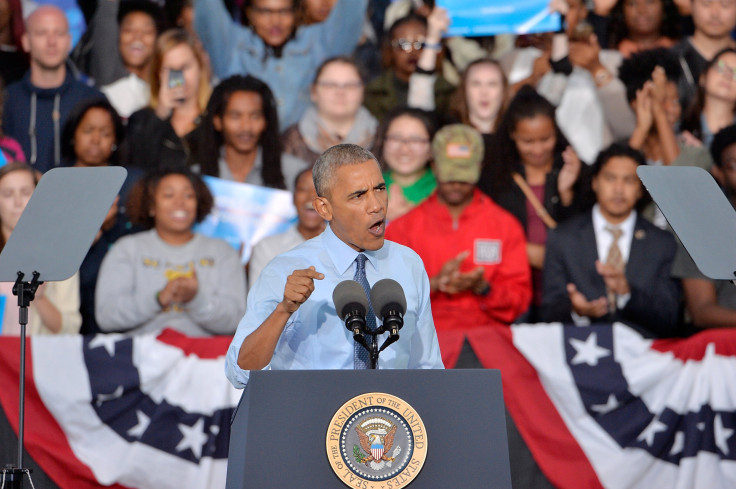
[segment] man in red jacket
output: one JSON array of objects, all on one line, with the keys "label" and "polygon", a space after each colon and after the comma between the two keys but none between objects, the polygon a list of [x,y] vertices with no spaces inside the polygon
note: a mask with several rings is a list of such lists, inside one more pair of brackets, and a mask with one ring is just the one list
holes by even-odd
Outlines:
[{"label": "man in red jacket", "polygon": [[438,183],[437,190],[427,200],[388,226],[385,238],[409,247],[419,254],[430,278],[431,304],[444,364],[448,367],[472,362],[478,357],[483,364],[484,350],[482,346],[485,328],[495,325],[508,325],[528,309],[532,292],[524,232],[516,219],[476,188],[483,156],[483,143],[480,134],[472,127],[456,124],[440,129],[433,141],[434,170]]}]

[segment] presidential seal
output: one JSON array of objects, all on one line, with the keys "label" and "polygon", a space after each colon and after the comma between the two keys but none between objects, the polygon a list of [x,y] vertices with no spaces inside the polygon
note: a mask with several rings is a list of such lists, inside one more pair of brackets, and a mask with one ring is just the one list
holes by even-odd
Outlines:
[{"label": "presidential seal", "polygon": [[396,396],[383,393],[368,393],[352,398],[339,408],[331,420],[327,431],[326,444],[328,461],[338,478],[349,487],[360,489],[392,489],[406,486],[418,475],[426,459],[427,447],[427,436],[423,422],[411,405]]}]

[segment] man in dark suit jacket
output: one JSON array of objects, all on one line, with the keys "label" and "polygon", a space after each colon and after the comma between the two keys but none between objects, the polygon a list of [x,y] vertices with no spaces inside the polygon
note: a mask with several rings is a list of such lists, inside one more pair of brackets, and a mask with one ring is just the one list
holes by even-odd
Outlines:
[{"label": "man in dark suit jacket", "polygon": [[597,202],[591,212],[568,221],[551,232],[548,237],[543,275],[543,298],[541,316],[544,321],[558,321],[581,324],[622,320],[639,325],[659,337],[671,336],[678,323],[680,284],[669,276],[677,245],[671,234],[657,228],[636,214],[635,208],[644,191],[636,172],[637,166],[645,163],[643,155],[627,146],[615,144],[600,153],[593,167],[593,187]]}]

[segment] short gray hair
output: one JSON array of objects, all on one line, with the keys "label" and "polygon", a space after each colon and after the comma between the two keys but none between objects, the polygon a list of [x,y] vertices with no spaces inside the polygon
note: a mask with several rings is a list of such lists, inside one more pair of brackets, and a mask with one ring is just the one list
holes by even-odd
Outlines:
[{"label": "short gray hair", "polygon": [[372,160],[378,165],[376,157],[369,151],[358,145],[352,144],[338,144],[328,149],[318,158],[313,167],[312,174],[315,187],[318,196],[324,197],[328,191],[335,173],[338,168],[345,165],[349,165],[361,163]]}]

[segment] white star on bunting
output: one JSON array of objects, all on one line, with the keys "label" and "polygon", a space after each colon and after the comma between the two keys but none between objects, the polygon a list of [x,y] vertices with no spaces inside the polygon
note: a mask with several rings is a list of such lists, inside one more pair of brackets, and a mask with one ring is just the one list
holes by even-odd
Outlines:
[{"label": "white star on bunting", "polygon": [[176,446],[176,450],[180,452],[190,448],[196,459],[201,458],[202,450],[202,446],[206,443],[208,438],[203,429],[204,427],[204,419],[200,417],[192,427],[182,424],[178,424],[178,427],[182,434],[183,438]]},{"label": "white star on bunting", "polygon": [[682,452],[684,448],[684,443],[685,435],[683,431],[677,431],[675,435],[675,439],[674,440],[673,445],[669,453],[670,455],[674,455]]},{"label": "white star on bunting", "polygon": [[98,334],[91,340],[89,344],[89,348],[92,349],[103,346],[108,353],[110,357],[114,357],[115,353],[115,343],[120,339],[121,335],[113,334]]},{"label": "white star on bunting", "polygon": [[717,446],[725,455],[729,455],[728,439],[734,434],[734,430],[729,428],[724,427],[722,419],[720,414],[715,416],[714,423],[714,431],[715,441]]},{"label": "white star on bunting", "polygon": [[116,389],[110,394],[98,394],[95,401],[97,406],[100,407],[103,403],[120,398],[123,395],[124,389],[122,385],[118,385]]},{"label": "white star on bunting", "polygon": [[637,438],[637,441],[645,440],[647,445],[652,446],[654,441],[656,434],[660,432],[666,431],[667,427],[664,423],[660,422],[658,418],[654,418],[650,424],[644,429]]},{"label": "white star on bunting", "polygon": [[600,414],[606,414],[618,408],[619,404],[614,394],[610,394],[606,404],[596,405],[591,405],[591,409],[596,412]]},{"label": "white star on bunting", "polygon": [[140,439],[143,434],[147,429],[150,424],[150,418],[141,411],[137,409],[136,414],[138,423],[127,432],[129,436],[134,437]]},{"label": "white star on bunting", "polygon": [[597,346],[597,334],[592,332],[584,342],[575,338],[570,338],[570,344],[575,348],[576,354],[571,363],[574,365],[585,363],[590,366],[597,366],[599,359],[610,355],[610,350]]}]

